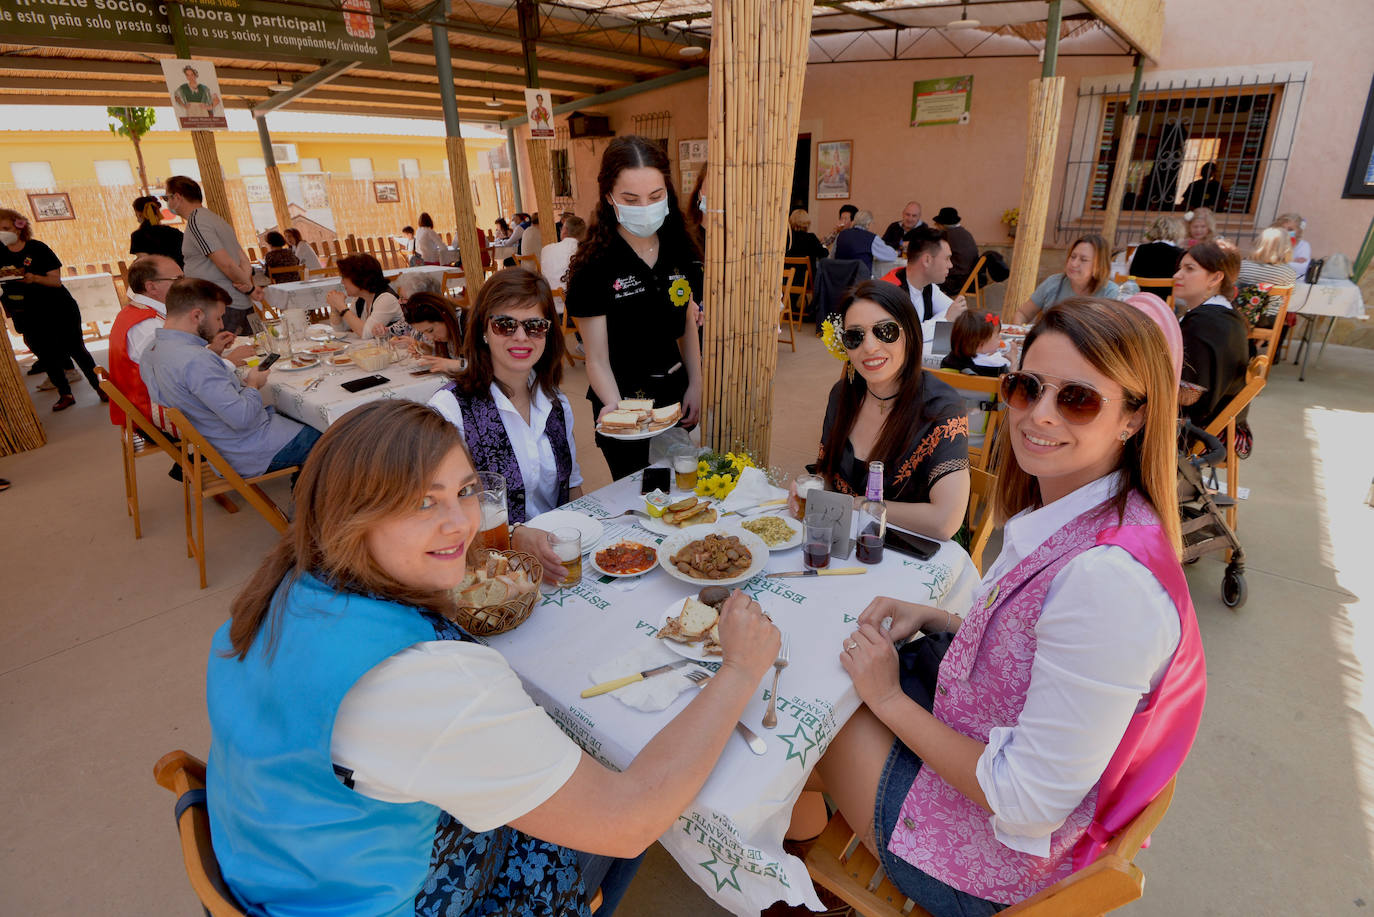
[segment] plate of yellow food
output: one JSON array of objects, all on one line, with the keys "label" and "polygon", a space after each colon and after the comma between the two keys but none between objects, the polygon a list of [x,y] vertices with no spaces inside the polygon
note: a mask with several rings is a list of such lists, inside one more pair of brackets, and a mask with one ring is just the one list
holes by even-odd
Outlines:
[{"label": "plate of yellow food", "polygon": [[781,551],[799,547],[802,543],[804,534],[802,523],[786,514],[779,513],[754,517],[738,523],[739,527],[759,537],[766,545],[769,551]]},{"label": "plate of yellow food", "polygon": [[640,526],[658,535],[669,536],[677,533],[688,527],[715,523],[719,517],[713,502],[705,497],[689,496],[669,504],[661,516],[646,518],[637,517],[637,521]]}]

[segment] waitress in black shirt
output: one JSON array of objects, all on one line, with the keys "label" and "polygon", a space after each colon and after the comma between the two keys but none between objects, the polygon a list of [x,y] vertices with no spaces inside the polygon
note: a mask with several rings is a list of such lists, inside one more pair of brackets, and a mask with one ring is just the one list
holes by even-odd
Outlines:
[{"label": "waitress in black shirt", "polygon": [[[690,316],[703,284],[700,251],[688,235],[671,181],[668,158],[654,141],[632,135],[613,139],[604,153],[598,178],[599,201],[587,238],[579,247],[571,263],[566,298],[568,313],[576,318],[584,344],[590,387],[588,395],[598,420],[623,398],[650,397],[660,406],[681,401],[684,427],[697,423],[701,405],[700,343]],[[599,434],[595,437],[615,480],[648,465],[649,441],[617,441]]]},{"label": "waitress in black shirt", "polygon": [[182,248],[183,233],[174,227],[161,225],[161,205],[158,199],[152,196],[141,196],[132,201],[133,210],[140,220],[139,227],[130,235],[130,255],[158,254],[173,259],[180,267],[184,267]]},{"label": "waitress in black shirt", "polygon": [[60,280],[61,261],[49,247],[32,237],[31,225],[23,215],[11,209],[0,209],[0,296],[5,310],[60,395],[52,410],[62,411],[76,403],[64,371],[73,359],[103,402],[108,400],[99,387],[94,360],[85,347],[79,306]]}]

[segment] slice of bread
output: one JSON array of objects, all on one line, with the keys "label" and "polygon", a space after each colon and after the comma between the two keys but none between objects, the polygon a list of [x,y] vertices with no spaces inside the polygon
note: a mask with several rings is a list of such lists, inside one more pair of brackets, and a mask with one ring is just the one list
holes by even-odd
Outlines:
[{"label": "slice of bread", "polygon": [[506,601],[512,590],[504,583],[495,579],[488,579],[462,589],[458,596],[458,601],[461,606],[474,607],[483,607],[501,604]]},{"label": "slice of bread", "polygon": [[651,399],[622,399],[616,407],[620,411],[639,412],[648,413],[653,411],[654,404]]},{"label": "slice of bread", "polygon": [[679,513],[697,506],[699,502],[699,498],[692,496],[668,505],[667,512]]},{"label": "slice of bread", "polygon": [[684,637],[691,641],[695,641],[705,636],[716,626],[719,616],[717,610],[700,602],[695,598],[689,597],[684,602],[682,610],[677,618]]},{"label": "slice of bread", "polygon": [[640,428],[641,420],[639,415],[633,412],[617,410],[604,415],[601,420],[600,426],[603,431],[616,432],[635,432]]},{"label": "slice of bread", "polygon": [[676,423],[682,416],[680,403],[676,403],[662,408],[653,408],[650,423],[650,429],[661,429]]}]

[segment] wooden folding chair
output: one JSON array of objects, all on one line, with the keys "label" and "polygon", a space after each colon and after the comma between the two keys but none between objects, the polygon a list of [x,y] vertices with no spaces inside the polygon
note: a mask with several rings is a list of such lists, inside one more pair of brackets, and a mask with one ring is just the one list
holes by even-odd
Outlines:
[{"label": "wooden folding chair", "polygon": [[209,917],[246,917],[245,912],[238,907],[222,876],[212,845],[208,812],[205,800],[206,765],[203,761],[182,750],[176,750],[164,755],[154,765],[154,776],[157,783],[174,794],[177,799],[175,813],[184,866],[193,889]]},{"label": "wooden folding chair", "polygon": [[335,277],[339,276],[339,270],[336,265],[332,264],[316,269],[305,269],[306,279],[311,280],[326,277]]},{"label": "wooden folding chair", "polygon": [[[1251,359],[1247,367],[1246,384],[1226,405],[1207,427],[1206,432],[1222,441],[1226,448],[1226,493],[1234,501],[1225,510],[1228,525],[1233,532],[1237,531],[1237,507],[1239,499],[1239,460],[1236,452],[1235,443],[1237,417],[1261,392],[1267,381],[1269,356],[1261,355]],[[1191,451],[1199,455],[1205,449],[1201,443],[1196,443]]]},{"label": "wooden folding chair", "polygon": [[1000,387],[1000,378],[965,374],[951,370],[927,370],[925,371],[935,373],[937,378],[960,391],[966,400],[975,400],[992,405],[992,409],[984,408],[983,415],[985,419],[984,436],[981,445],[970,445],[968,449],[971,468],[987,470],[990,464],[992,449],[1000,425],[1004,419],[1004,412],[997,404]]},{"label": "wooden folding chair", "polygon": [[[786,327],[787,336],[785,340],[795,352],[795,333],[802,320],[809,302],[811,282],[810,260],[805,257],[784,258],[782,297],[780,316],[780,327]],[[785,339],[779,336],[779,343],[783,343]]]},{"label": "wooden folding chair", "polygon": [[1258,347],[1258,354],[1268,357],[1269,361],[1265,367],[1265,379],[1279,356],[1278,351],[1279,341],[1283,334],[1294,286],[1289,285],[1270,289],[1268,295],[1281,298],[1281,305],[1271,328],[1252,328],[1249,333],[1249,339]]},{"label": "wooden folding chair", "polygon": [[460,307],[467,308],[471,306],[471,299],[467,289],[464,270],[443,271],[441,278],[441,293]]},{"label": "wooden folding chair", "polygon": [[977,304],[976,308],[980,311],[982,310],[982,287],[980,279],[980,272],[986,261],[986,255],[981,255],[967,278],[954,298],[956,299],[960,296],[967,296],[971,288],[973,301]]},{"label": "wooden folding chair", "polygon": [[[1162,819],[1173,798],[1176,785],[1175,777],[1128,826],[1115,836],[1099,857],[1092,863],[1051,886],[1001,912],[1005,917],[1097,917],[1142,897],[1145,875],[1134,862],[1139,850]],[[841,898],[864,917],[930,917],[928,912],[905,897],[886,876],[882,866],[839,814],[834,815],[804,860],[812,880]]]},{"label": "wooden folding chair", "polygon": [[969,534],[969,554],[975,566],[981,573],[985,572],[983,568],[982,557],[991,533],[995,525],[992,498],[996,482],[996,475],[972,466],[969,470],[970,476],[970,498],[966,519],[966,523]]},{"label": "wooden folding chair", "polygon": [[270,283],[292,282],[304,279],[307,269],[300,265],[282,265],[266,268]]},{"label": "wooden folding chair", "polygon": [[562,332],[564,336],[564,352],[570,366],[578,362],[586,362],[585,347],[582,352],[578,352],[578,348],[583,346],[578,339],[578,328],[576,319],[565,309],[562,315]]},{"label": "wooden folding chair", "polygon": [[125,421],[120,430],[127,512],[133,519],[135,539],[141,538],[141,521],[135,460],[164,454],[177,463],[183,463],[182,450],[161,430],[113,383],[104,367],[97,365],[96,371],[101,380],[99,388],[124,412]]},{"label": "wooden folding chair", "polygon": [[1131,275],[1127,277],[1127,281],[1136,283],[1141,292],[1153,293],[1163,299],[1168,300],[1172,299],[1173,283],[1172,278],[1142,278]]},{"label": "wooden folding chair", "polygon": [[523,267],[537,274],[540,274],[540,265],[538,256],[534,254],[528,255],[521,255],[517,254],[513,256],[514,263],[516,267]]},{"label": "wooden folding chair", "polygon": [[166,408],[167,415],[181,436],[183,452],[183,484],[188,555],[197,559],[201,589],[207,586],[203,501],[219,494],[238,493],[280,533],[284,533],[288,526],[287,518],[259,486],[264,482],[293,474],[299,470],[299,466],[292,466],[249,478],[242,477],[177,409]]}]

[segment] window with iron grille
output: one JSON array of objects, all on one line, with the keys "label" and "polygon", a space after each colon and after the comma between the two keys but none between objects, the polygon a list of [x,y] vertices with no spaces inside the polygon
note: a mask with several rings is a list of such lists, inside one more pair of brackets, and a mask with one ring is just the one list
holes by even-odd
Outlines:
[{"label": "window with iron grille", "polygon": [[635,115],[632,119],[634,133],[656,142],[671,159],[672,155],[669,145],[671,117],[671,112],[664,111]]},{"label": "window with iron grille", "polygon": [[1238,241],[1251,237],[1275,217],[1307,76],[1305,66],[1285,65],[1267,72],[1262,67],[1156,75],[1141,84],[1137,135],[1130,151],[1121,149],[1123,124],[1129,102],[1129,77],[1086,80],[1081,85],[1056,232],[1059,242],[1102,226],[1108,193],[1118,168],[1127,168],[1117,243],[1133,241],[1160,212],[1184,213],[1202,206],[1214,210],[1220,233]]}]

